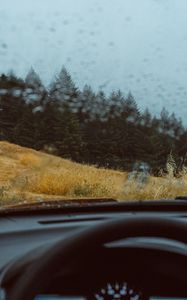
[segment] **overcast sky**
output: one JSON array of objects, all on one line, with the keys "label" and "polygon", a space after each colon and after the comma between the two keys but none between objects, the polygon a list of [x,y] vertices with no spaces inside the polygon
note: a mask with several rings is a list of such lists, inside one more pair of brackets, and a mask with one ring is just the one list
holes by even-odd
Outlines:
[{"label": "overcast sky", "polygon": [[164,106],[170,111],[176,111],[177,115],[182,117],[187,124],[187,90],[187,0],[182,0],[5,0],[0,0],[0,73],[12,70],[20,76],[24,76],[32,65],[47,85],[63,64],[69,69],[75,82],[81,87],[86,83],[91,85],[95,89],[101,88],[108,92],[119,88],[126,94],[130,89],[135,96],[138,104],[141,109],[148,106],[153,113],[157,113]]}]

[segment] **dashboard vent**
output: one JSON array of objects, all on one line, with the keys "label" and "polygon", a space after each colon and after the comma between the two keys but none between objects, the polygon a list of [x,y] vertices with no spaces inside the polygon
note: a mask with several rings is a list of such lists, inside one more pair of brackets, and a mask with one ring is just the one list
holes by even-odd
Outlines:
[{"label": "dashboard vent", "polygon": [[100,221],[104,219],[103,217],[94,217],[92,218],[76,218],[62,219],[48,220],[38,221],[39,224],[44,225],[57,224],[64,223],[79,222],[83,222],[96,221]]}]

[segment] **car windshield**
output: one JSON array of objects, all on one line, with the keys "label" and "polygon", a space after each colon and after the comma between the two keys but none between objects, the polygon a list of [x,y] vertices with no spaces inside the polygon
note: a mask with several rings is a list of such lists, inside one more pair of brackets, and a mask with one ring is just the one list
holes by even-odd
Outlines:
[{"label": "car windshield", "polygon": [[187,195],[187,31],[187,0],[25,0],[0,0],[0,207],[3,208],[22,203],[29,204],[57,200],[66,200],[66,205],[71,205],[75,199],[86,200],[103,199],[116,199],[120,201],[169,199]]}]

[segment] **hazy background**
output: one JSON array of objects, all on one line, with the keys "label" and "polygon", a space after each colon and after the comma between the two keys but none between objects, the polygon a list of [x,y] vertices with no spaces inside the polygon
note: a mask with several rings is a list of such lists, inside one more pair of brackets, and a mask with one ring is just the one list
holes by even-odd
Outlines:
[{"label": "hazy background", "polygon": [[67,67],[77,85],[81,87],[86,83],[91,85],[95,90],[102,89],[109,92],[120,88],[125,94],[130,90],[136,98],[137,103],[141,109],[147,106],[154,113],[158,113],[164,105],[170,111],[175,111],[177,116],[181,116],[187,126],[187,9],[187,0],[59,0],[0,0],[0,73],[14,70],[18,76],[25,76],[31,66],[33,66],[47,86],[54,75],[58,72],[63,64]]}]

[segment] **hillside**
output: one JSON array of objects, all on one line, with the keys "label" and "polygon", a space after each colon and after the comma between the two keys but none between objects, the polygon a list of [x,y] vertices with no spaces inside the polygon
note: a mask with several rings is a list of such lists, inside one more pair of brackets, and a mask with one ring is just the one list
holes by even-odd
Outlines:
[{"label": "hillside", "polygon": [[93,166],[83,165],[62,158],[12,144],[5,142],[0,142],[0,206],[24,202],[27,203],[31,201],[40,201],[50,199],[55,199],[70,198],[72,199],[90,197],[112,197],[120,200],[133,199],[143,200],[148,199],[173,198],[177,195],[183,195],[187,194],[187,181],[185,173],[181,178],[177,179],[170,175],[163,178],[150,177],[147,184],[142,185],[132,180],[127,180],[128,174],[123,172],[97,168]]},{"label": "hillside", "polygon": [[123,185],[126,178],[127,174],[120,172],[102,169],[98,169],[92,166],[83,165],[51,155],[5,142],[0,142],[0,162],[1,166],[0,171],[0,197],[1,205],[5,205],[25,201],[40,201],[44,199],[72,198],[93,197],[110,197],[121,198],[123,191]]}]

